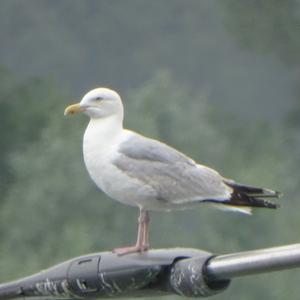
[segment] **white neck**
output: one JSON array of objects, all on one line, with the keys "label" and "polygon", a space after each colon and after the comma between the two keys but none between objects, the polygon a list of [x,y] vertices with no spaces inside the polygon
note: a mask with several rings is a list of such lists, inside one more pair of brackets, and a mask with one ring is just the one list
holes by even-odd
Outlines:
[{"label": "white neck", "polygon": [[123,128],[123,121],[121,117],[117,115],[113,115],[105,118],[91,118],[84,135],[84,143],[93,143],[102,144],[102,142],[108,144],[116,138],[122,132]]}]

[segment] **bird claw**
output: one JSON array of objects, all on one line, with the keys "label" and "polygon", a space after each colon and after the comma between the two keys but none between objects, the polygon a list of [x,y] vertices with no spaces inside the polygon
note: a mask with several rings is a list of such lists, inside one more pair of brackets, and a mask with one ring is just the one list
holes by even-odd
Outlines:
[{"label": "bird claw", "polygon": [[112,250],[112,252],[120,256],[126,255],[132,253],[141,253],[145,252],[149,250],[149,245],[147,244],[143,245],[138,245],[126,247],[118,248]]}]

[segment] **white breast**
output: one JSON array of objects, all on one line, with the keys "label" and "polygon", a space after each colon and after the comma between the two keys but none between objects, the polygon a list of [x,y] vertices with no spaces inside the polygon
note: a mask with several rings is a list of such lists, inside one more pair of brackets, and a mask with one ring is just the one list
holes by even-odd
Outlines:
[{"label": "white breast", "polygon": [[110,118],[91,120],[85,132],[83,142],[83,150],[84,160],[88,171],[91,177],[98,186],[102,189],[104,189],[103,182],[103,178],[107,173],[108,163],[118,144],[118,140],[120,137],[123,128],[116,127],[116,123],[113,117],[108,117]]},{"label": "white breast", "polygon": [[[138,205],[133,201],[132,197],[127,197],[126,192],[128,188],[132,191],[135,191],[134,186],[138,183],[133,180],[128,180],[128,177],[111,162],[118,153],[119,144],[127,139],[131,135],[130,131],[124,130],[115,126],[116,122],[109,118],[98,120],[91,120],[84,134],[83,147],[83,152],[85,164],[89,174],[98,187],[112,198],[129,205]],[[126,188],[122,185],[126,183]]]}]

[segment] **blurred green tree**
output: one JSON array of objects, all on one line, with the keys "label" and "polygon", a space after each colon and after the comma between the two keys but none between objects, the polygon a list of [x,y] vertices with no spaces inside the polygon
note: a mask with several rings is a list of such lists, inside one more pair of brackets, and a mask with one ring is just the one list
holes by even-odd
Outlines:
[{"label": "blurred green tree", "polygon": [[[299,40],[300,29],[299,0],[275,1],[271,0],[261,1],[257,0],[253,1],[246,1],[226,0],[221,2],[224,9],[223,14],[226,26],[240,47],[245,51],[274,56],[280,59],[290,70],[293,75],[290,80],[293,84],[293,90],[296,97],[294,107],[286,116],[286,124],[290,130],[294,129],[298,130],[300,125],[300,91],[299,87],[300,57],[300,38]],[[295,145],[299,146],[298,136]],[[280,101],[285,102],[284,98]]]},{"label": "blurred green tree", "polygon": [[[159,69],[165,68],[172,72],[173,77],[195,93],[199,88],[206,93],[207,100],[224,107],[228,111],[233,110],[249,120],[264,118],[277,122],[277,117],[286,112],[294,96],[290,89],[295,75],[273,55],[271,58],[240,47],[231,36],[240,28],[238,21],[241,15],[247,14],[248,5],[250,13],[257,14],[257,20],[254,25],[269,21],[257,10],[268,5],[255,0],[248,3],[236,1],[235,6],[231,4],[228,18],[234,23],[230,34],[224,24],[224,1],[206,0],[172,0],[158,1],[136,0],[100,0],[81,1],[77,0],[53,1],[49,0],[32,0],[24,2],[18,0],[0,1],[0,32],[1,38],[0,59],[21,76],[32,74],[45,75],[52,74],[64,86],[70,86],[73,96],[96,85],[107,85],[127,92],[131,88],[137,88],[152,77]],[[290,1],[280,2],[284,12]],[[279,1],[275,1],[277,10],[277,15],[281,14]],[[244,36],[251,35],[252,27],[248,26]],[[258,36],[263,35],[263,30],[257,30]],[[281,41],[276,39],[276,45],[281,45]],[[250,117],[248,111],[254,112]],[[287,103],[282,103],[284,97]],[[257,104],[261,109],[255,109]]]},{"label": "blurred green tree", "polygon": [[224,0],[221,5],[225,8],[223,13],[227,27],[240,46],[247,51],[256,51],[262,53],[271,53],[276,55],[283,61],[288,64],[293,68],[299,68],[300,48],[299,34],[300,32],[300,18],[298,13],[299,5],[299,0],[293,0],[282,1],[278,0],[268,0],[262,1],[258,0],[250,1]]},{"label": "blurred green tree", "polygon": [[[1,194],[4,195],[14,178],[14,174],[9,165],[10,156],[15,152],[20,152],[30,144],[38,139],[42,129],[46,126],[49,116],[48,111],[51,107],[55,107],[60,100],[56,94],[54,87],[54,83],[49,80],[43,80],[38,78],[34,78],[23,81],[18,80],[9,70],[0,65],[0,109],[1,113],[0,130],[1,141],[0,142],[0,186]],[[0,206],[3,199],[3,197],[0,201]]]}]

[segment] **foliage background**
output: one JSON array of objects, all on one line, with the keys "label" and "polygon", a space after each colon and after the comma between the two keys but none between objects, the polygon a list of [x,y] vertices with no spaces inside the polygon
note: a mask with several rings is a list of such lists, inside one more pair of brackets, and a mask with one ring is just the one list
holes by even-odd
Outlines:
[{"label": "foliage background", "polygon": [[[66,120],[62,114],[64,107],[78,99],[89,89],[99,86],[108,86],[118,90],[124,99],[126,115],[125,125],[132,129],[167,142],[200,162],[216,168],[225,176],[254,185],[263,185],[284,192],[279,211],[257,210],[251,217],[209,209],[204,206],[196,210],[170,213],[152,213],[151,236],[153,247],[168,247],[179,246],[199,248],[217,253],[246,250],[297,242],[299,223],[299,156],[300,140],[299,129],[300,98],[299,79],[300,31],[299,0],[238,1],[234,0],[168,0],[162,1],[128,0],[53,1],[47,0],[1,0],[0,5],[0,190],[0,280],[4,281],[27,275],[71,257],[91,252],[106,250],[133,242],[135,235],[136,210],[111,201],[98,190],[89,179],[82,160],[81,141],[87,119],[83,116]],[[226,294],[216,296],[211,299],[297,299],[300,292],[298,270],[235,280]]]}]

